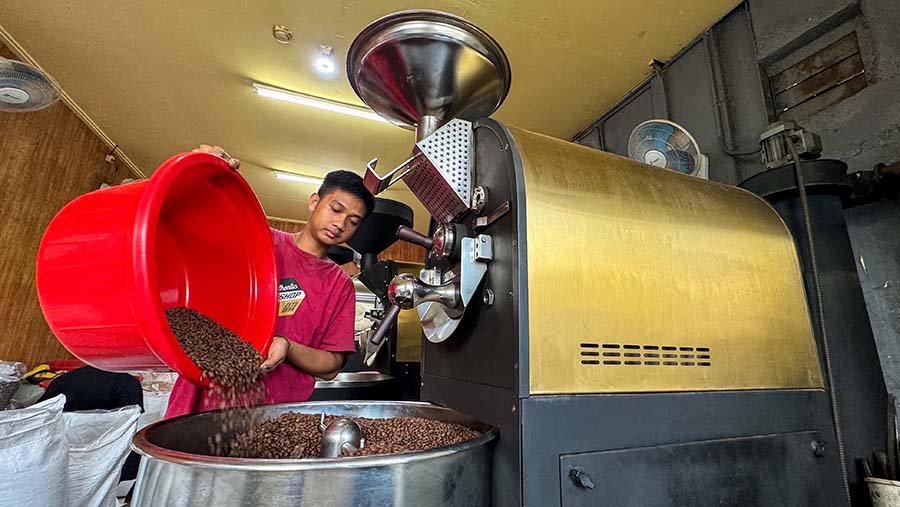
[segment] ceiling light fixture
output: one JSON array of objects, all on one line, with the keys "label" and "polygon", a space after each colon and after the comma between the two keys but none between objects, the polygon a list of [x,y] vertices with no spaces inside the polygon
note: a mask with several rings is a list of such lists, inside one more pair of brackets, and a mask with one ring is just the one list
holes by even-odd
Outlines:
[{"label": "ceiling light fixture", "polygon": [[257,94],[261,96],[314,108],[366,119],[387,123],[389,122],[368,108],[322,98],[302,93],[278,88],[254,82],[252,86]]},{"label": "ceiling light fixture", "polygon": [[315,67],[320,73],[327,74],[332,74],[335,69],[335,65],[332,59],[323,56],[318,58],[315,62]]},{"label": "ceiling light fixture", "polygon": [[314,68],[321,74],[330,76],[335,72],[336,67],[332,57],[334,49],[333,46],[323,44],[319,46],[320,51],[320,55],[314,62]]},{"label": "ceiling light fixture", "polygon": [[319,185],[323,182],[323,178],[317,178],[298,174],[280,171],[272,171],[276,179]]}]

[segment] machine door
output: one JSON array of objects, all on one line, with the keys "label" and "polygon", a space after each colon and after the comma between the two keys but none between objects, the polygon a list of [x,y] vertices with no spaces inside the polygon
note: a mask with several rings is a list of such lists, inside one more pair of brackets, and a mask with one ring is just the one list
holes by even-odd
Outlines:
[{"label": "machine door", "polygon": [[816,486],[826,474],[826,461],[817,431],[725,439],[578,454],[561,455],[560,460],[562,506],[698,506],[817,506],[842,505],[842,498],[830,498],[825,489]]}]

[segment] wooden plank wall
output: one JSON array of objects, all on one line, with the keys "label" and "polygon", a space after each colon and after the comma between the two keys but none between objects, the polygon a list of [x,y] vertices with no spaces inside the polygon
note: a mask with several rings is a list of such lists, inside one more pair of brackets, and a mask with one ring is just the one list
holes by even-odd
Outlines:
[{"label": "wooden plank wall", "polygon": [[282,231],[292,233],[296,233],[301,231],[306,223],[290,220],[284,220],[271,217],[266,217],[270,227]]},{"label": "wooden plank wall", "polygon": [[402,241],[397,241],[391,246],[379,255],[379,260],[384,260],[388,259],[405,262],[416,263],[424,263],[425,259],[425,250],[418,246]]},{"label": "wooden plank wall", "polygon": [[[48,360],[72,357],[53,336],[45,321],[37,300],[34,275],[36,253],[44,230],[53,216],[68,202],[81,194],[97,189],[102,182],[117,183],[131,175],[127,169],[106,163],[103,158],[110,150],[65,105],[60,102],[43,111],[28,113],[0,113],[0,242],[0,350],[0,360],[18,360],[32,366]],[[8,58],[16,57],[0,43],[0,56]]]}]

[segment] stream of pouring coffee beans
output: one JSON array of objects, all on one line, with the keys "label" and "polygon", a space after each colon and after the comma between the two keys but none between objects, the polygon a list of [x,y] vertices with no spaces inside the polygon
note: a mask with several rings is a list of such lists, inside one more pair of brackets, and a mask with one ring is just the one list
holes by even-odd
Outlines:
[{"label": "stream of pouring coffee beans", "polygon": [[[289,413],[275,419],[259,423],[249,408],[266,402],[267,395],[260,367],[262,358],[254,347],[210,318],[194,310],[180,307],[166,310],[167,320],[182,349],[210,381],[212,397],[221,410],[221,426],[210,439],[210,450],[213,455],[263,459],[319,458],[321,442],[320,415]],[[366,442],[365,448],[355,452],[349,456],[363,456],[425,450],[450,445],[478,437],[478,432],[459,424],[420,418],[391,418],[385,419],[351,418],[361,426]],[[335,416],[326,416],[326,425],[334,420]],[[226,435],[236,435],[232,441],[226,441]]]},{"label": "stream of pouring coffee beans", "polygon": [[183,307],[166,310],[167,319],[172,330],[183,350],[198,367],[214,386],[238,393],[245,393],[260,382],[262,374],[260,366],[262,359],[257,350],[249,343],[242,340],[233,332],[220,325],[212,319],[196,311]]},{"label": "stream of pouring coffee beans", "polygon": [[241,340],[239,336],[201,313],[184,307],[166,309],[166,316],[174,335],[184,351],[210,382],[210,397],[222,413],[217,419],[219,426],[209,439],[210,452],[214,455],[225,455],[229,446],[225,436],[252,426],[256,423],[253,413],[249,408],[266,402],[268,393],[262,380],[261,355],[250,343]]}]

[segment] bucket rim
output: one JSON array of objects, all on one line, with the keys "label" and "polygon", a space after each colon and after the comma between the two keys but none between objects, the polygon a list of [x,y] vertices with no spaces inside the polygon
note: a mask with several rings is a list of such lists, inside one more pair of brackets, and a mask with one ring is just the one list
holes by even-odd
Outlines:
[{"label": "bucket rim", "polygon": [[[154,254],[157,240],[157,229],[146,224],[156,223],[169,192],[184,171],[197,170],[199,166],[211,167],[215,176],[228,178],[236,186],[243,201],[242,206],[249,207],[258,218],[257,225],[269,231],[264,212],[255,194],[244,178],[220,157],[211,154],[198,152],[185,152],[171,157],[157,169],[148,181],[139,201],[131,234],[132,289],[131,306],[135,316],[140,323],[144,340],[150,350],[167,366],[191,383],[202,388],[210,388],[210,382],[182,349],[168,324],[160,295]],[[263,321],[255,325],[264,325],[268,330],[267,339],[259,352],[265,358],[274,337],[276,314],[274,289],[276,276],[275,250],[271,249],[268,264],[273,276],[272,308]],[[162,340],[148,340],[149,334],[165,338]]]}]

